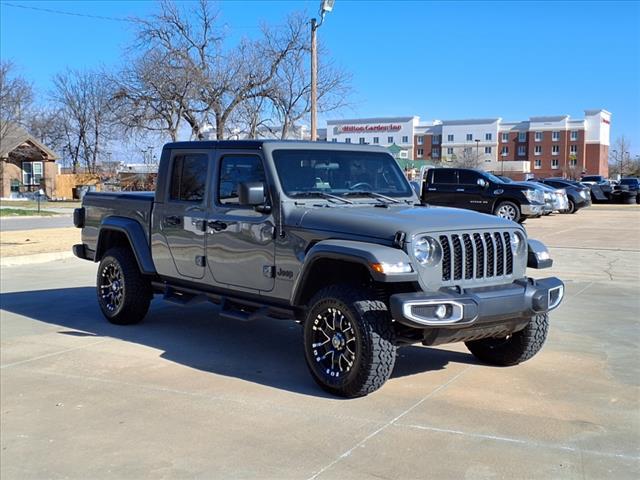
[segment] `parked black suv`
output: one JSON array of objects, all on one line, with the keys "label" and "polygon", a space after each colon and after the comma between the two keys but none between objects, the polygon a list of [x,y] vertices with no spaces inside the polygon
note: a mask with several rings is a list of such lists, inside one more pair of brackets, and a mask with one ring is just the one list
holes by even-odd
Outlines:
[{"label": "parked black suv", "polygon": [[462,208],[487,213],[518,222],[528,218],[541,216],[544,211],[544,192],[534,185],[507,183],[494,175],[480,170],[459,168],[435,168],[427,170],[420,198],[427,204]]},{"label": "parked black suv", "polygon": [[555,188],[565,190],[568,198],[569,207],[567,212],[572,214],[583,208],[587,207],[591,205],[591,197],[589,188],[579,183],[563,179],[549,178],[551,179],[541,179],[537,181]]}]

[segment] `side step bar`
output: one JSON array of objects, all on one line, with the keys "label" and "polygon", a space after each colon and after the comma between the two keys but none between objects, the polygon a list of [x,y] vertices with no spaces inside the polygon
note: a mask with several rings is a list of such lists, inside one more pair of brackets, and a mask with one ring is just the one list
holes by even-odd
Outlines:
[{"label": "side step bar", "polygon": [[220,306],[219,317],[231,320],[246,321],[252,321],[260,319],[284,319],[297,320],[297,311],[292,309],[266,305],[255,302],[207,292],[203,292],[183,287],[172,286],[163,282],[151,282],[155,292],[163,294],[163,300],[183,306],[189,306],[208,302]]}]

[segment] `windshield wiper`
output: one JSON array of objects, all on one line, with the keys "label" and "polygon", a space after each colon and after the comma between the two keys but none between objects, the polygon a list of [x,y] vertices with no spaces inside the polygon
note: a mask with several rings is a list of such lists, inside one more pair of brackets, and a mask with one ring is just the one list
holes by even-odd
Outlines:
[{"label": "windshield wiper", "polygon": [[323,198],[327,199],[338,200],[345,203],[351,204],[355,203],[353,201],[334,195],[321,191],[305,191],[303,192],[296,192],[289,195],[293,198],[307,198],[312,197]]},{"label": "windshield wiper", "polygon": [[344,193],[343,196],[355,196],[359,195],[362,196],[367,196],[373,198],[379,199],[380,200],[384,200],[388,203],[402,203],[400,200],[380,194],[376,192],[370,191],[364,191],[357,190]]}]

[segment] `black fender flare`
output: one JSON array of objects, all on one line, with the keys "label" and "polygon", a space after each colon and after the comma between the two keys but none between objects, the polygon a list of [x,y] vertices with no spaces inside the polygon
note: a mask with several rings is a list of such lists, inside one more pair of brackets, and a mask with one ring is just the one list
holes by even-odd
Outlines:
[{"label": "black fender flare", "polygon": [[111,231],[116,231],[124,234],[128,240],[141,272],[146,275],[156,275],[156,269],[152,258],[148,240],[143,228],[138,222],[130,218],[114,216],[104,218],[100,226],[96,250],[95,259],[98,260],[107,247],[104,243],[105,239],[104,232]]},{"label": "black fender flare", "polygon": [[[340,260],[350,263],[356,263],[364,266],[370,274],[374,281],[383,282],[414,282],[418,280],[418,275],[407,253],[400,249],[394,247],[365,242],[342,240],[326,240],[317,243],[306,254],[301,272],[296,279],[292,290],[291,301],[293,305],[297,305],[303,293],[306,282],[308,281],[314,265],[317,261],[327,259]],[[408,273],[398,273],[386,274],[373,269],[374,264],[385,264],[396,265],[401,263],[411,265],[412,271]]]}]

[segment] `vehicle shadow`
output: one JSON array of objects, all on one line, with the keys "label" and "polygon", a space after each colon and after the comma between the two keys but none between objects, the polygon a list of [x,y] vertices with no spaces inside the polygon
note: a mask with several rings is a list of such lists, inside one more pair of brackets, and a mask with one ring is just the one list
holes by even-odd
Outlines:
[{"label": "vehicle shadow", "polygon": [[[218,318],[215,305],[206,304],[184,307],[164,302],[158,297],[153,301],[148,315],[140,325],[118,326],[107,323],[98,308],[93,287],[72,288],[6,293],[0,294],[0,305],[3,310],[64,328],[57,333],[64,335],[110,337],[162,350],[162,358],[204,371],[236,378],[298,393],[316,396],[328,396],[312,380],[304,362],[300,326],[290,321],[271,320],[243,322]],[[419,346],[401,348],[392,377],[397,378],[445,368],[449,362],[476,363],[472,355]]]}]

